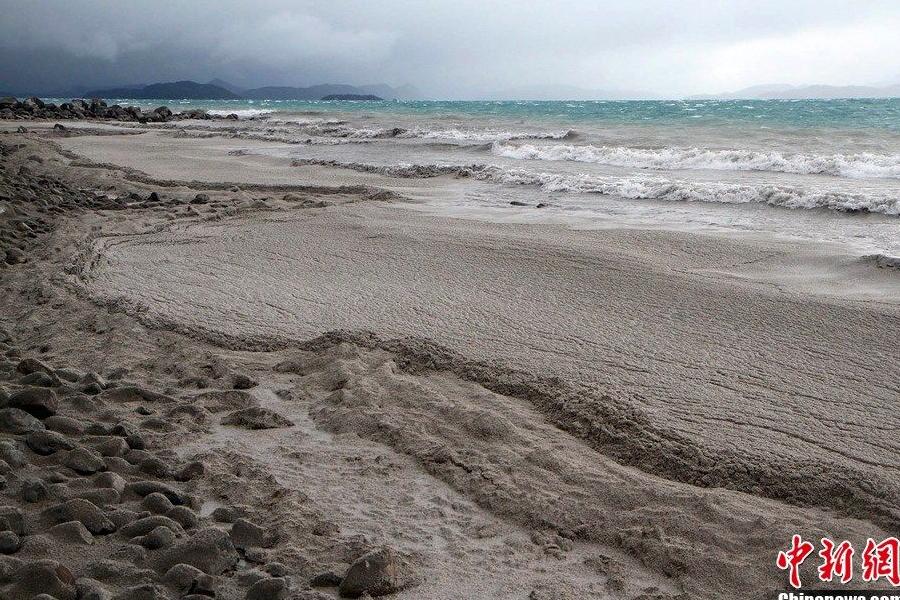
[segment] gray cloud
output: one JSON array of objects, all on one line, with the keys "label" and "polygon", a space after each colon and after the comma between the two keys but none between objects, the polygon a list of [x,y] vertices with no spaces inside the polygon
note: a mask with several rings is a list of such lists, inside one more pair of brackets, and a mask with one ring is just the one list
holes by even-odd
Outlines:
[{"label": "gray cloud", "polygon": [[873,84],[900,81],[900,5],[894,0],[859,2],[828,0],[769,0],[722,2],[644,0],[627,2],[459,0],[307,1],[270,0],[170,1],[33,0],[28,2],[1,0],[0,38],[6,58],[0,66],[0,89],[60,90],[78,84],[97,86],[189,78],[204,81],[217,76],[245,86],[268,84],[305,85],[324,82],[413,84],[433,97],[481,97],[524,85],[574,85],[587,88],[644,90],[669,95],[725,90],[761,83]]}]

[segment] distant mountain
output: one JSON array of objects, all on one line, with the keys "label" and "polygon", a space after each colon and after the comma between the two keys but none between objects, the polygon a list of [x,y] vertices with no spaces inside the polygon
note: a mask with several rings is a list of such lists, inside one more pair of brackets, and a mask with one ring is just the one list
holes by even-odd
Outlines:
[{"label": "distant mountain", "polygon": [[728,93],[688,96],[688,100],[717,99],[837,99],[860,98],[885,98],[900,97],[900,84],[879,87],[871,86],[842,86],[820,85],[797,86],[784,84],[764,84],[750,87]]},{"label": "distant mountain", "polygon": [[587,101],[596,100],[638,100],[661,99],[660,95],[649,92],[637,90],[612,90],[590,89],[567,85],[534,85],[512,88],[490,95],[485,99],[496,100],[533,100],[540,101],[563,100]]},{"label": "distant mountain", "polygon": [[261,100],[267,99],[272,100],[318,100],[329,96],[342,95],[371,95],[389,99],[409,99],[409,92],[417,93],[414,89],[409,86],[396,90],[384,84],[363,86],[356,86],[344,84],[321,84],[307,87],[269,86],[251,89],[243,91],[242,95],[247,98]]},{"label": "distant mountain", "polygon": [[141,99],[240,99],[240,96],[222,87],[211,84],[202,84],[192,81],[180,81],[176,82],[152,84],[140,87],[123,87],[88,91],[85,95],[91,97]]},{"label": "distant mountain", "polygon": [[382,101],[383,99],[378,96],[370,94],[333,94],[322,97],[321,100],[326,101],[336,101],[340,100],[349,101]]}]

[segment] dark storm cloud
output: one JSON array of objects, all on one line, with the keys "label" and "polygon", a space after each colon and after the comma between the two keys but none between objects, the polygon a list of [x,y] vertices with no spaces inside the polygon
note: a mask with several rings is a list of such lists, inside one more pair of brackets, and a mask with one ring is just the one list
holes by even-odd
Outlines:
[{"label": "dark storm cloud", "polygon": [[203,81],[218,77],[249,86],[267,84],[299,85],[326,82],[413,84],[432,97],[477,97],[528,85],[576,85],[588,88],[645,90],[671,95],[728,89],[766,82],[855,84],[882,83],[900,80],[900,3],[893,1],[741,1],[729,2],[648,0],[625,2],[569,1],[546,2],[456,1],[283,1],[105,1],[1,0],[0,38],[6,60],[0,62],[0,88],[54,90],[79,84],[97,86],[190,78]]}]

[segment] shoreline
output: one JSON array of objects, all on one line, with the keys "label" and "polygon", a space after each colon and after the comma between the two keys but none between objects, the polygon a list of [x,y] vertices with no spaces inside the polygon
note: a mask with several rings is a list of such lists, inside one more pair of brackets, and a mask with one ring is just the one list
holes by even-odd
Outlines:
[{"label": "shoreline", "polygon": [[[508,575],[522,576],[521,566],[548,568],[544,561],[552,561],[555,582],[562,577],[575,593],[633,594],[642,590],[633,583],[640,580],[670,597],[711,597],[717,593],[756,591],[761,596],[781,583],[769,563],[799,522],[805,531],[826,532],[858,539],[881,532],[868,520],[882,522],[889,530],[896,526],[896,481],[889,477],[885,490],[875,490],[887,512],[879,512],[870,499],[836,497],[838,512],[850,512],[864,521],[843,517],[813,506],[802,508],[752,495],[759,476],[741,482],[742,465],[699,488],[672,480],[685,479],[676,472],[663,479],[671,454],[656,455],[659,448],[681,447],[686,453],[696,452],[695,442],[650,423],[631,394],[617,391],[626,380],[595,381],[602,393],[604,382],[614,394],[602,394],[594,404],[583,402],[584,391],[569,392],[570,397],[544,396],[548,381],[522,379],[522,372],[505,370],[457,355],[423,340],[389,341],[382,326],[381,338],[346,334],[317,337],[329,328],[322,321],[316,335],[286,336],[286,348],[259,352],[226,349],[194,336],[196,329],[182,329],[188,336],[170,331],[172,325],[192,323],[190,310],[165,323],[144,305],[111,301],[112,312],[82,298],[63,309],[70,319],[113,320],[118,326],[141,332],[140,341],[122,332],[104,340],[75,340],[69,327],[55,333],[35,330],[28,332],[26,344],[37,347],[42,339],[53,338],[51,354],[75,359],[75,346],[86,345],[85,361],[99,354],[109,360],[151,365],[146,375],[179,394],[186,394],[185,381],[194,375],[163,355],[174,346],[184,362],[195,351],[218,354],[244,368],[252,364],[261,387],[288,389],[300,400],[292,403],[268,393],[262,398],[298,422],[304,415],[309,422],[308,437],[328,432],[339,445],[344,437],[363,440],[390,453],[389,463],[410,482],[426,477],[448,487],[478,507],[477,518],[491,520],[498,529],[514,527],[509,539],[532,539],[521,548],[510,542],[505,545],[522,564],[514,568],[500,558],[503,554],[474,541],[481,538],[462,527],[457,542],[502,564]],[[191,206],[192,184],[177,181],[131,180],[114,171],[65,165],[73,157],[60,156],[58,166],[47,147],[44,168],[65,173],[81,185],[118,188],[156,189],[164,196],[162,205],[130,208],[127,219],[116,212],[88,214],[61,224],[65,237],[60,254],[71,253],[99,234],[117,242],[115,253],[104,247],[91,263],[106,273],[117,264],[126,264],[149,251],[142,242],[156,238],[172,273],[180,274],[179,261],[205,260],[207,253],[179,255],[179,250],[212,238],[206,233],[191,235],[190,230],[234,226],[238,236],[242,227],[278,227],[300,223],[307,233],[318,231],[320,219],[329,235],[358,237],[359,229],[376,235],[372,248],[384,250],[377,240],[397,235],[391,212],[372,188],[346,188],[325,196],[321,188],[297,188],[305,198],[288,202],[278,199],[288,188],[246,186],[237,192],[207,183],[198,184],[213,200]],[[777,298],[785,292],[763,290],[769,283],[732,281],[720,271],[736,251],[754,246],[694,239],[690,234],[668,236],[650,232],[583,234],[555,230],[536,236],[555,239],[557,246],[525,245],[516,229],[482,224],[473,227],[481,232],[491,231],[537,267],[589,259],[597,241],[605,238],[612,249],[598,263],[621,272],[685,282],[687,295],[698,295],[698,281],[711,276],[716,286],[703,289],[729,290],[737,298]],[[880,321],[897,332],[896,305],[820,298],[811,292],[793,291],[782,305],[798,311],[816,305],[829,325],[836,326],[854,310],[867,311],[861,322]],[[47,274],[52,296],[72,298],[71,273],[77,274],[81,259],[71,266],[68,258],[49,253],[47,258],[3,270],[16,276],[3,282],[10,289],[33,292],[36,283],[22,276],[33,267]],[[407,216],[419,226],[434,222],[433,239],[415,227],[404,243],[427,241],[431,250],[473,245],[458,237],[461,226],[437,217]],[[579,559],[583,570],[590,555],[596,556],[600,544],[606,553],[625,553],[612,562],[637,561],[637,575],[619,584],[607,556],[605,572],[573,576]],[[14,329],[28,331],[33,319],[27,312],[45,313],[45,305],[30,306],[4,306],[4,319],[14,321]],[[453,590],[435,588],[433,575],[403,597],[453,597]],[[600,432],[617,432],[631,444],[615,449],[616,434],[590,443],[592,420]],[[136,278],[112,284],[112,297],[120,298],[124,289],[143,293]],[[102,299],[93,276],[78,283],[79,293]],[[437,573],[433,567],[454,555],[440,552],[425,561],[424,573]],[[539,544],[530,532],[552,532],[563,539]],[[745,546],[739,556],[722,557],[721,552],[743,539]],[[674,260],[661,264],[662,251],[652,247],[664,239]],[[629,463],[629,455],[642,446],[650,459]],[[575,240],[582,240],[578,254],[564,254],[561,249]],[[416,511],[397,516],[407,529],[414,524]],[[785,490],[804,485],[803,471],[795,482],[780,481]],[[469,563],[457,556],[446,577]],[[842,491],[858,489],[853,479],[836,485]],[[351,530],[374,522],[357,515]],[[636,325],[637,316],[619,312],[617,317]],[[765,477],[778,476],[779,470],[764,464]],[[62,265],[68,265],[70,284],[60,279]],[[218,424],[210,424],[214,441],[218,432],[230,431]],[[754,540],[746,541],[746,523],[753,523]],[[123,262],[121,250],[130,246],[136,253]],[[352,523],[354,509],[342,508],[338,511]],[[153,265],[137,262],[145,279]],[[703,561],[711,560],[718,566],[712,575]],[[328,465],[312,472],[327,479]],[[216,307],[197,295],[198,307]],[[308,284],[325,278],[312,270]],[[286,467],[291,457],[286,448],[280,464]],[[767,253],[759,248],[757,257],[766,265]],[[421,423],[442,423],[421,432]],[[787,248],[775,258],[776,264],[790,253]],[[356,483],[374,485],[364,474]],[[335,262],[328,269],[347,267],[346,262]],[[486,251],[497,253],[497,245],[485,244]],[[361,323],[376,321],[360,312]],[[538,590],[539,577],[526,582]],[[805,493],[828,494],[823,487]],[[654,435],[663,439],[663,446],[654,445]],[[890,276],[871,267],[871,275]],[[259,328],[271,328],[272,322],[261,321]],[[517,269],[527,263],[514,256]],[[745,493],[723,489],[743,486]],[[332,204],[323,208],[314,206],[323,200]],[[250,445],[241,445],[245,454],[253,451]],[[644,385],[637,381],[628,384],[636,389]],[[564,559],[551,558],[558,549]],[[166,238],[174,233],[179,243]],[[210,458],[215,468],[226,469]],[[396,543],[417,546],[410,540]],[[753,566],[741,573],[749,560]],[[300,208],[307,199],[311,208]],[[173,289],[162,286],[155,293]],[[486,346],[477,353],[491,353]],[[330,483],[340,490],[340,481]]]}]

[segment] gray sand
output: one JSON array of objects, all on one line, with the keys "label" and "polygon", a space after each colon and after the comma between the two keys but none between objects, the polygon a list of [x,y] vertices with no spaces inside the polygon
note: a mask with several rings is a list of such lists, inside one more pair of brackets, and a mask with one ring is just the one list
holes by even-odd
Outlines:
[{"label": "gray sand", "polygon": [[[190,403],[192,377],[211,358],[251,374],[259,383],[252,396],[296,425],[252,431],[217,424],[173,444],[180,454],[207,459],[220,494],[229,486],[228,469],[272,474],[280,486],[306,496],[313,505],[272,502],[272,514],[291,532],[304,510],[326,508],[342,539],[358,533],[419,557],[424,581],[399,597],[616,598],[658,593],[663,597],[763,596],[784,583],[773,558],[793,533],[865,540],[900,524],[896,444],[888,433],[895,429],[900,369],[895,357],[900,321],[897,275],[851,257],[786,243],[643,231],[577,232],[558,227],[507,225],[433,217],[362,196],[301,194],[330,206],[306,209],[273,191],[246,185],[244,191],[210,190],[215,206],[85,215],[66,224],[54,241],[62,250],[39,268],[61,301],[3,310],[33,344],[50,335],[54,355],[110,367],[123,364]],[[142,170],[147,176],[102,168],[69,167],[68,176],[92,185],[151,186],[185,203],[197,191],[172,180],[258,184],[378,185],[376,176],[311,167],[309,174],[274,159],[228,155],[226,139],[185,140],[153,133],[136,136],[79,136],[54,141],[86,158]],[[31,326],[55,315],[56,330],[39,334]],[[308,341],[331,329],[374,331],[374,335],[346,333]],[[24,275],[9,286],[31,291],[35,278]],[[98,333],[84,333],[75,324],[102,323]]]}]

